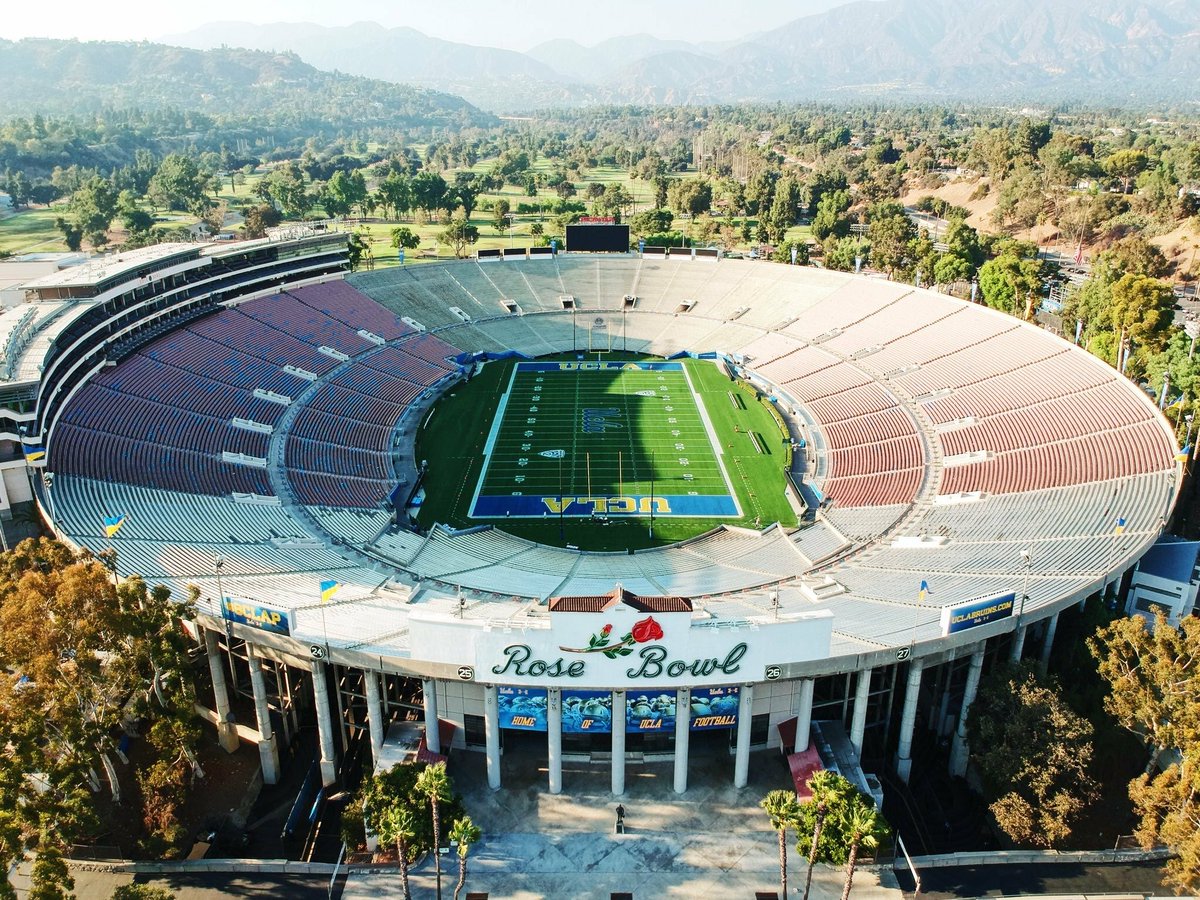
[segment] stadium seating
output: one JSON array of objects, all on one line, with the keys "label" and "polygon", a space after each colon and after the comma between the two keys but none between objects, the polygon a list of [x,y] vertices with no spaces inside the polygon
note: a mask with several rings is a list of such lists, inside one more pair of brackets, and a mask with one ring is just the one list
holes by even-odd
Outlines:
[{"label": "stadium seating", "polygon": [[[217,553],[227,560],[229,578],[270,597],[290,586],[312,596],[314,579],[344,577],[364,593],[385,589],[399,579],[500,598],[605,593],[617,582],[638,593],[690,595],[747,615],[766,608],[768,584],[792,598],[804,579],[824,579],[839,591],[837,632],[886,643],[937,628],[935,609],[918,606],[915,591],[924,577],[941,597],[1011,590],[1025,548],[1033,554],[1031,603],[1047,602],[1111,568],[1144,543],[1173,489],[1173,444],[1159,414],[1109,367],[1008,316],[894,282],[761,263],[571,256],[398,268],[281,291],[195,320],[96,373],[72,398],[48,439],[56,516],[69,537],[94,549],[117,546],[123,568],[164,579],[205,578]],[[533,544],[499,531],[414,533],[396,527],[387,500],[400,479],[401,428],[458,369],[455,356],[478,351],[540,355],[592,348],[596,342],[651,354],[722,352],[741,362],[811,426],[806,481],[825,501],[803,528],[756,533],[723,528],[675,546],[630,554],[583,553]],[[129,518],[110,542],[100,524],[115,513]],[[1141,524],[1116,534],[1117,515]]]}]

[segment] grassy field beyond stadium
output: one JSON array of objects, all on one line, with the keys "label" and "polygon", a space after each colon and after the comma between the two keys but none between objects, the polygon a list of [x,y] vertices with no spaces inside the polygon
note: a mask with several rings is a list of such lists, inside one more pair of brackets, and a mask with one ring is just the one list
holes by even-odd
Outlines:
[{"label": "grassy field beyond stadium", "polygon": [[[468,384],[459,386],[439,404],[419,438],[418,455],[431,463],[420,519],[426,527],[437,521],[456,526],[492,524],[531,540],[606,550],[635,548],[685,539],[723,522],[753,527],[777,521],[793,526],[796,518],[783,492],[788,449],[773,411],[748,387],[733,382],[712,362],[622,359],[601,362],[566,358],[531,362],[491,362]],[[654,537],[648,533],[653,508]]]}]

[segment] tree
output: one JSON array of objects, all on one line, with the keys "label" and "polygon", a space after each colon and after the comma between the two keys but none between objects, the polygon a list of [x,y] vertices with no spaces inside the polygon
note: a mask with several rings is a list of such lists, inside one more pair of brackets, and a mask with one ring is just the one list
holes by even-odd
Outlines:
[{"label": "tree", "polygon": [[668,206],[678,214],[697,215],[708,210],[711,206],[712,198],[711,184],[707,181],[702,179],[681,179],[672,181],[668,189]]},{"label": "tree", "polygon": [[260,205],[248,208],[245,212],[242,233],[244,237],[253,239],[265,237],[268,229],[278,226],[282,220],[280,212],[270,205]]},{"label": "tree", "polygon": [[374,265],[373,255],[370,244],[363,235],[356,231],[350,234],[348,240],[348,260],[352,272],[365,263],[368,269],[373,269]]},{"label": "tree", "polygon": [[420,245],[420,237],[407,227],[400,226],[391,230],[391,245],[399,249],[417,249]]},{"label": "tree", "polygon": [[439,242],[449,245],[452,249],[456,258],[462,258],[466,246],[475,244],[479,238],[479,232],[477,227],[468,223],[464,212],[461,208],[452,214],[450,224],[441,231],[438,237]]},{"label": "tree", "polygon": [[73,890],[75,885],[61,851],[57,846],[50,844],[39,848],[38,854],[33,864],[31,874],[31,887],[26,896],[31,900],[74,900]]},{"label": "tree", "polygon": [[[492,227],[499,233],[503,232],[508,225],[510,209],[509,201],[505,199],[499,199],[494,203],[492,211]],[[465,209],[464,216],[466,216]]]},{"label": "tree", "polygon": [[73,193],[69,207],[75,222],[85,238],[96,248],[107,243],[107,230],[117,211],[117,202],[118,196],[107,180],[98,176],[93,176]]},{"label": "tree", "polygon": [[632,231],[635,235],[642,236],[669,231],[675,217],[666,209],[654,209],[634,214],[629,223]]},{"label": "tree", "polygon": [[849,900],[860,848],[874,849],[889,832],[888,827],[872,800],[857,792],[849,798],[848,807],[843,814],[844,826],[849,836],[849,857],[847,863],[847,876],[841,900]]},{"label": "tree", "polygon": [[803,900],[808,900],[811,887],[812,876],[825,822],[831,809],[835,804],[844,803],[844,798],[855,788],[848,781],[838,774],[822,769],[811,777],[807,783],[811,796],[807,804],[812,813],[812,837],[807,856],[808,863]]},{"label": "tree", "polygon": [[478,196],[483,190],[482,181],[476,173],[466,172],[460,172],[455,175],[453,191],[458,203],[465,210],[468,220],[475,209]]},{"label": "tree", "polygon": [[432,825],[433,843],[432,843],[435,868],[437,900],[441,900],[441,872],[439,847],[440,843],[440,804],[452,797],[450,783],[444,762],[439,762],[425,768],[418,777],[415,786],[416,792],[426,798],[430,806]]},{"label": "tree", "polygon": [[303,171],[295,160],[290,160],[277,167],[261,180],[254,188],[255,193],[262,198],[268,200],[288,218],[300,218],[307,214],[313,203],[313,199],[308,190]]},{"label": "tree", "polygon": [[466,880],[467,874],[467,859],[470,846],[478,841],[481,836],[481,831],[472,821],[469,817],[462,817],[453,822],[450,832],[450,840],[457,845],[458,859],[458,879],[454,890],[453,899],[457,900]]},{"label": "tree", "polygon": [[410,844],[416,835],[415,811],[407,798],[397,798],[394,804],[382,811],[378,821],[377,835],[381,842],[395,845],[397,852],[399,872],[400,871],[403,900],[411,900],[408,869],[409,861]]},{"label": "tree", "polygon": [[796,827],[799,817],[799,802],[793,790],[772,790],[761,801],[760,806],[766,812],[772,828],[777,831],[779,856],[781,887],[781,896],[786,898],[788,894],[787,863],[787,851],[786,838],[788,830]]},{"label": "tree", "polygon": [[[365,779],[354,802],[347,805],[344,816],[365,823],[366,828],[378,835],[385,826],[383,822],[389,810],[399,807],[410,809],[413,813],[413,835],[409,840],[409,859],[434,848],[431,816],[421,814],[428,800],[417,788],[417,783],[426,766],[420,764],[398,765]],[[455,796],[448,801],[442,800],[440,811],[451,821],[466,814],[459,797]]]},{"label": "tree", "polygon": [[65,243],[70,251],[76,252],[81,249],[83,236],[83,230],[76,224],[62,217],[56,217],[54,221],[55,228],[63,234]]},{"label": "tree", "polygon": [[870,243],[872,264],[888,272],[889,277],[902,270],[909,269],[911,244],[917,235],[916,228],[905,212],[902,206],[896,203],[882,203],[872,207],[869,215],[868,238]]},{"label": "tree", "polygon": [[167,889],[147,884],[132,884],[116,887],[108,900],[176,900],[176,895]]},{"label": "tree", "polygon": [[850,233],[850,222],[843,214],[849,209],[851,202],[849,192],[841,189],[824,193],[816,206],[816,212],[812,222],[812,234],[820,242],[831,236],[844,237]]},{"label": "tree", "polygon": [[777,243],[782,242],[787,232],[796,222],[800,204],[800,187],[794,179],[785,177],[778,182],[769,213],[766,218],[768,229],[772,242]]},{"label": "tree", "polygon": [[1075,819],[1093,797],[1096,789],[1088,771],[1093,752],[1091,724],[1067,705],[1055,681],[1040,674],[1031,663],[1002,667],[984,680],[968,717],[968,733],[972,759],[979,771],[991,811],[1001,829],[1017,843],[1051,848],[1068,837]]},{"label": "tree", "polygon": [[[1111,689],[1104,706],[1120,724],[1141,737],[1149,750],[1145,773],[1130,784],[1130,795],[1140,819],[1136,835],[1146,849],[1163,842],[1178,854],[1167,863],[1167,879],[1185,890],[1194,891],[1200,883],[1200,829],[1197,822],[1196,796],[1200,796],[1200,619],[1185,617],[1174,627],[1160,612],[1149,629],[1139,616],[1112,621],[1087,642],[1098,663],[1099,672]],[[1176,757],[1164,771],[1153,773],[1164,751],[1174,751]]]},{"label": "tree", "polygon": [[434,210],[447,208],[448,198],[448,188],[447,184],[442,176],[428,171],[422,171],[412,179],[411,188],[412,201],[415,206],[429,212]]},{"label": "tree", "polygon": [[1024,315],[1032,306],[1031,298],[1040,288],[1040,265],[1036,260],[1024,259],[1010,252],[1006,252],[984,264],[979,271],[979,282],[983,297],[988,306],[1016,315]]},{"label": "tree", "polygon": [[1105,701],[1105,709],[1123,726],[1142,738],[1149,751],[1148,772],[1164,750],[1184,751],[1200,742],[1200,619],[1185,616],[1175,628],[1160,613],[1150,629],[1139,616],[1117,619],[1088,639],[1088,648],[1098,662],[1099,673],[1112,689]]},{"label": "tree", "polygon": [[1104,159],[1101,164],[1103,169],[1108,175],[1120,179],[1123,193],[1128,194],[1133,179],[1149,166],[1149,158],[1145,150],[1133,149],[1123,149],[1116,152]]},{"label": "tree", "polygon": [[1146,276],[1129,273],[1123,276],[1112,286],[1111,303],[1109,310],[1113,331],[1120,335],[1122,343],[1131,340],[1144,350],[1151,352],[1161,351],[1166,343],[1173,320],[1174,297],[1169,284]]},{"label": "tree", "polygon": [[156,206],[174,210],[199,210],[207,206],[206,190],[208,179],[206,173],[201,172],[195,161],[181,154],[170,154],[163,159],[148,185],[149,197]]}]

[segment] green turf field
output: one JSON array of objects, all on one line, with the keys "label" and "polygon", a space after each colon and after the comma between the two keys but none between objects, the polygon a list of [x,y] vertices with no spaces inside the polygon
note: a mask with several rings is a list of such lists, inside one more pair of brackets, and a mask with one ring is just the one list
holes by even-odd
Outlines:
[{"label": "green turf field", "polygon": [[565,516],[647,515],[739,518],[739,511],[719,453],[713,449],[716,436],[702,411],[683,363],[607,359],[602,362],[517,362],[485,446],[486,461],[471,514],[475,518]]},{"label": "green turf field", "polygon": [[[679,369],[560,370],[560,362],[578,363],[573,354],[542,362],[546,371],[518,371],[516,361],[490,362],[469,383],[457,385],[437,405],[418,436],[417,456],[430,462],[419,519],[426,528],[437,522],[459,527],[489,523],[530,540],[597,550],[635,549],[685,539],[724,523],[750,527],[797,523],[783,490],[789,449],[774,411],[748,385],[732,382],[713,361],[685,360]],[[655,509],[653,535],[648,528],[650,506]]]}]

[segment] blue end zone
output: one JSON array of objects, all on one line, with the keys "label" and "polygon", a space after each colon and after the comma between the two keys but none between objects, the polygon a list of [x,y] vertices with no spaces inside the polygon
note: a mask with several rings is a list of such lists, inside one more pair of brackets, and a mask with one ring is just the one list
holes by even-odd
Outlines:
[{"label": "blue end zone", "polygon": [[585,371],[682,371],[683,367],[681,362],[634,362],[630,361],[592,362],[566,362],[532,361],[530,362],[517,362],[517,372]]},{"label": "blue end zone", "polygon": [[652,498],[648,495],[580,497],[549,495],[478,496],[470,514],[472,518],[502,518],[507,517],[540,518],[548,516],[587,517],[594,515],[649,517],[652,507],[654,517],[736,517],[740,514],[733,497],[726,495],[656,495]]}]

